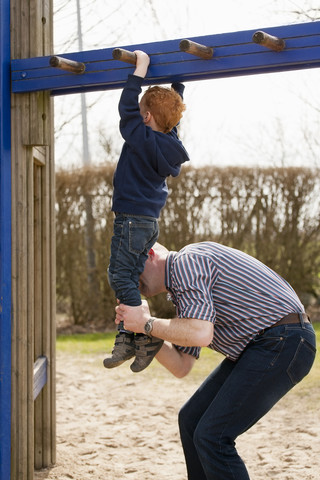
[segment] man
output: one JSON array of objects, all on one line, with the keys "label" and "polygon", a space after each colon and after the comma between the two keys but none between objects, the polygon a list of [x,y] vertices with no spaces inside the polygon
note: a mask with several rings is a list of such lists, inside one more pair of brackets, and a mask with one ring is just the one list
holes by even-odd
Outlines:
[{"label": "man", "polygon": [[249,474],[235,447],[235,439],[253,425],[264,415],[297,383],[309,372],[314,360],[316,348],[314,330],[297,295],[289,284],[272,270],[254,258],[240,251],[212,242],[204,242],[187,246],[178,252],[170,252],[157,242],[151,251],[140,279],[140,291],[146,298],[168,291],[176,307],[177,318],[163,319],[151,317],[147,302],[143,301],[139,310],[120,304],[116,309],[116,323],[123,321],[126,328],[137,333],[141,332],[166,340],[155,358],[177,377],[183,377],[190,371],[200,352],[201,347],[207,346],[220,352],[227,358],[215,369],[181,410],[179,416],[180,435],[185,455],[189,480],[249,480]]}]

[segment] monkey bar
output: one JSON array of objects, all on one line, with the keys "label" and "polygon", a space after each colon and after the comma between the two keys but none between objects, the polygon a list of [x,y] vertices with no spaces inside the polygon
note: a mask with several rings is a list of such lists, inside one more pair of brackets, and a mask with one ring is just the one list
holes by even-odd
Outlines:
[{"label": "monkey bar", "polygon": [[186,52],[192,55],[194,55],[207,60],[212,58],[214,52],[213,47],[209,47],[190,40],[188,39],[184,39],[180,41],[179,47],[181,51]]},{"label": "monkey bar", "polygon": [[[195,37],[185,41],[212,50],[213,57],[205,60],[192,51],[181,51],[179,47],[181,40],[173,40],[120,47],[131,52],[138,49],[145,51],[152,59],[143,85],[171,83],[173,81],[192,81],[217,78],[314,68],[320,66],[320,22],[312,22],[237,32]],[[84,66],[83,73],[76,75],[71,71],[50,66],[50,57],[37,57],[26,59],[12,60],[12,92],[17,93],[50,90],[52,95],[62,95],[72,93],[123,88],[129,72],[133,72],[133,65],[126,64],[113,57],[114,48],[103,49],[66,54],[59,56],[68,61],[75,62]]]},{"label": "monkey bar", "polygon": [[122,48],[116,48],[112,51],[112,55],[113,59],[118,60],[131,64],[135,65],[136,64],[136,60],[137,58],[135,53]]},{"label": "monkey bar", "polygon": [[282,39],[271,35],[262,31],[258,31],[253,35],[252,40],[256,43],[271,49],[271,50],[278,51],[282,51],[285,47],[285,41]]},{"label": "monkey bar", "polygon": [[63,70],[73,72],[71,73],[76,73],[80,74],[84,73],[85,69],[85,65],[83,63],[59,57],[60,56],[52,56],[50,59],[49,64],[53,67],[59,68]]}]

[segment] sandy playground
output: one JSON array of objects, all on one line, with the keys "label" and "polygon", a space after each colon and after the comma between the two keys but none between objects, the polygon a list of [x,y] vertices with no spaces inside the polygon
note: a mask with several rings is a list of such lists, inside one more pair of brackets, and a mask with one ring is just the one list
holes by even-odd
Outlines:
[{"label": "sandy playground", "polygon": [[[58,353],[57,362],[57,462],[55,466],[35,473],[35,480],[55,479],[64,480],[74,479],[81,480],[187,480],[183,454],[178,434],[177,415],[179,408],[197,387],[203,378],[192,379],[188,377],[177,379],[155,362],[143,372],[134,375],[129,368],[129,362],[113,370],[104,370],[101,356],[83,356]],[[237,441],[238,450],[246,462],[252,480],[299,480],[320,480],[320,385],[310,391],[303,382],[291,392],[263,419]]]}]

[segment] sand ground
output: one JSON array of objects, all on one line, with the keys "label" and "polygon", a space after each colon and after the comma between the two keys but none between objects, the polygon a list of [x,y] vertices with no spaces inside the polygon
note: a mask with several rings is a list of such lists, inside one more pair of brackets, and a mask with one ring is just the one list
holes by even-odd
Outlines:
[{"label": "sand ground", "polygon": [[[135,374],[130,371],[129,362],[113,370],[103,369],[101,356],[83,356],[58,353],[57,360],[57,461],[54,467],[35,472],[35,480],[123,480],[187,480],[187,475],[177,425],[177,415],[180,407],[196,389],[202,379],[177,379],[155,362],[143,372]],[[320,386],[307,389],[304,381],[277,404],[272,411],[237,441],[238,450],[246,463],[252,480],[320,480]]]}]

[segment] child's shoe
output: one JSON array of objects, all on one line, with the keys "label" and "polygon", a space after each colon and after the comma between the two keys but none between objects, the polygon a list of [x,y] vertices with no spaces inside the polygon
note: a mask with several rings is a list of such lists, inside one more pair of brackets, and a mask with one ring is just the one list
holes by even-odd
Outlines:
[{"label": "child's shoe", "polygon": [[164,341],[158,338],[145,335],[135,334],[135,353],[136,357],[134,361],[130,367],[133,372],[139,372],[145,369],[151,362],[156,354],[158,353],[162,346]]},{"label": "child's shoe", "polygon": [[108,368],[112,368],[116,367],[120,365],[131,358],[136,354],[135,350],[134,333],[120,332],[116,336],[114,347],[112,352],[112,356],[104,359],[103,363],[104,367]]}]

